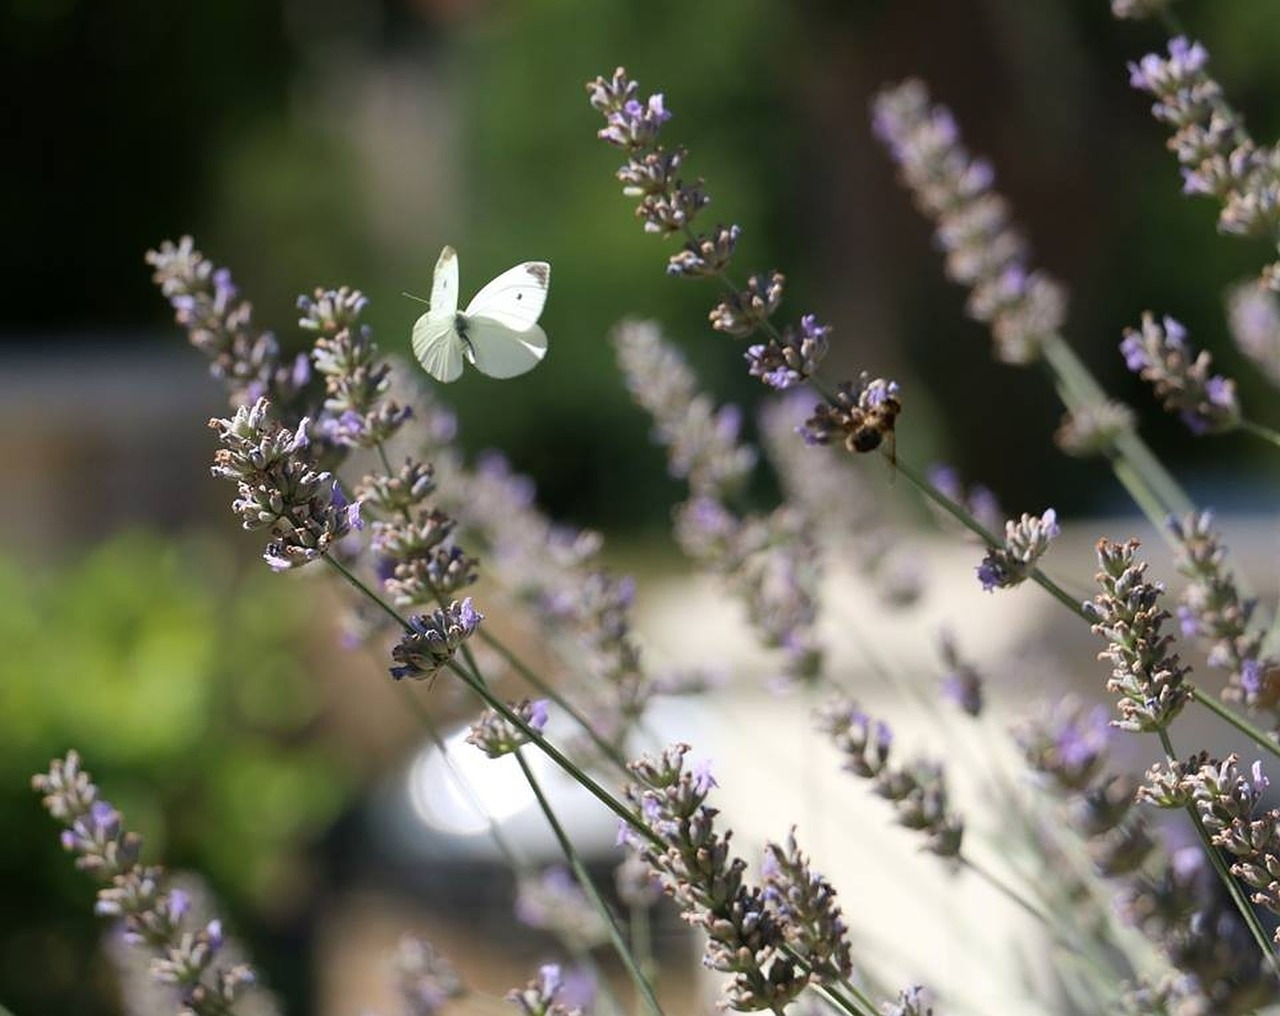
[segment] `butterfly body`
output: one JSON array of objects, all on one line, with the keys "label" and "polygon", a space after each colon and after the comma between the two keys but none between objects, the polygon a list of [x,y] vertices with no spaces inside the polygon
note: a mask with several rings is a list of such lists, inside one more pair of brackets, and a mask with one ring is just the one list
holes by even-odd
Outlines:
[{"label": "butterfly body", "polygon": [[551,266],[545,262],[526,262],[507,270],[482,287],[463,310],[458,310],[458,268],[456,252],[447,245],[441,253],[434,274],[429,310],[419,317],[412,330],[413,352],[425,370],[440,382],[452,382],[462,374],[464,359],[482,373],[495,378],[512,378],[533,369],[546,354],[547,338],[537,321],[545,304]]}]

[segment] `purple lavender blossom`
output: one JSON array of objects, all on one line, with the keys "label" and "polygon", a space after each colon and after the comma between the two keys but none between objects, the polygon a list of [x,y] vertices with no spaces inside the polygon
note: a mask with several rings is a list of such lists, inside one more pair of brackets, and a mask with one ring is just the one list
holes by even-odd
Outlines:
[{"label": "purple lavender blossom", "polygon": [[464,996],[467,990],[454,967],[426,940],[417,936],[405,934],[399,941],[393,961],[397,992],[405,1007],[406,1016],[439,1016],[445,1012],[448,1001]]},{"label": "purple lavender blossom", "polygon": [[789,325],[784,328],[781,336],[768,342],[750,346],[745,355],[749,365],[749,374],[760,379],[774,390],[785,390],[801,383],[814,374],[827,352],[830,326],[819,324],[813,314],[801,316],[799,328]]},{"label": "purple lavender blossom", "polygon": [[483,619],[483,615],[473,607],[470,597],[456,601],[427,615],[413,615],[408,622],[410,628],[393,648],[391,655],[398,665],[390,668],[391,676],[398,680],[406,677],[425,680],[433,677],[452,660],[457,650],[475,631]]},{"label": "purple lavender blossom", "polygon": [[1065,414],[1054,436],[1055,445],[1067,455],[1081,458],[1108,454],[1122,436],[1132,431],[1135,423],[1134,413],[1126,404],[1110,399],[1106,399],[1091,404],[1087,404]]},{"label": "purple lavender blossom", "polygon": [[1004,546],[990,549],[976,570],[983,589],[989,592],[999,588],[1011,588],[1026,580],[1046,552],[1050,544],[1060,533],[1055,510],[1049,507],[1039,517],[1025,513],[1018,520],[1006,522]]},{"label": "purple lavender blossom", "polygon": [[541,734],[548,721],[547,700],[524,700],[510,705],[511,711],[523,721],[523,726],[517,725],[493,709],[486,709],[472,727],[466,739],[471,744],[483,751],[489,758],[497,758],[515,751],[532,740],[528,730]]},{"label": "purple lavender blossom", "polygon": [[933,1016],[933,1008],[927,1004],[927,998],[923,987],[917,985],[900,992],[896,1003],[887,1005],[883,1008],[883,1016]]},{"label": "purple lavender blossom", "polygon": [[309,421],[304,419],[292,433],[272,418],[268,401],[260,399],[251,406],[241,406],[232,418],[210,420],[210,426],[218,431],[222,447],[215,454],[212,475],[236,482],[238,495],[231,505],[246,530],[268,529],[271,537],[263,556],[272,570],[281,571],[305,565],[324,555],[341,538],[361,524],[359,502],[349,502],[331,473],[317,468],[310,448]]},{"label": "purple lavender blossom", "polygon": [[516,916],[523,923],[534,928],[550,931],[574,951],[586,951],[609,941],[609,928],[606,921],[568,869],[557,865],[545,869],[538,877],[522,877],[519,883],[515,907]]},{"label": "purple lavender blossom", "polygon": [[925,760],[916,760],[904,766],[890,765],[889,758],[893,739],[891,729],[882,721],[873,721],[849,698],[837,697],[822,707],[816,717],[818,729],[829,736],[844,758],[843,767],[861,778],[868,779],[877,794],[893,803],[898,824],[925,834],[925,849],[945,859],[960,856],[964,832],[964,820],[950,809],[946,778],[941,766]]},{"label": "purple lavender blossom", "polygon": [[974,484],[966,488],[957,470],[950,465],[939,463],[929,467],[926,476],[931,485],[949,499],[959,505],[985,529],[991,532],[998,532],[1005,526],[1005,515],[994,493],[988,488],[980,484]]},{"label": "purple lavender blossom", "polygon": [[762,867],[765,900],[779,916],[792,949],[805,961],[816,983],[836,983],[852,975],[852,959],[847,927],[837,903],[835,890],[821,874],[812,870],[808,858],[797,847],[793,828],[784,845],[768,843]]},{"label": "purple lavender blossom", "polygon": [[[788,931],[783,918],[771,908],[760,889],[748,886],[743,878],[747,863],[731,854],[728,835],[715,832],[716,810],[704,804],[712,783],[707,772],[690,772],[684,764],[689,747],[678,743],[656,757],[646,756],[630,766],[636,782],[625,789],[628,799],[663,843],[659,846],[630,832],[628,840],[661,880],[665,891],[674,899],[688,923],[703,928],[709,938],[702,962],[709,968],[731,975],[719,1004],[737,1010],[782,1009],[808,985],[810,976],[787,953]],[[837,955],[839,947],[832,942],[829,955]]]},{"label": "purple lavender blossom", "polygon": [[389,440],[412,415],[410,407],[402,407],[387,396],[390,386],[390,366],[378,358],[370,327],[359,320],[369,301],[360,291],[343,287],[336,290],[317,289],[313,296],[299,296],[298,308],[304,313],[298,324],[304,331],[315,333],[314,362],[316,372],[324,378],[326,390],[324,411],[317,420],[317,431],[335,444],[347,447],[374,448]]},{"label": "purple lavender blossom", "polygon": [[991,326],[997,359],[1014,364],[1030,364],[1039,358],[1044,341],[1059,331],[1065,315],[1065,294],[1058,283],[1026,266],[1026,243],[1010,222],[1006,202],[991,190],[994,175],[989,163],[973,158],[960,142],[955,119],[944,106],[931,106],[927,87],[915,79],[880,92],[873,104],[873,131],[889,150],[904,184],[911,190],[921,211],[936,223],[936,236],[945,253],[948,276],[970,289],[968,315]]},{"label": "purple lavender blossom", "polygon": [[727,506],[726,499],[738,490],[756,461],[755,451],[739,442],[740,413],[734,407],[716,407],[710,398],[697,389],[697,381],[683,357],[651,323],[626,322],[614,331],[614,341],[628,386],[637,402],[654,416],[656,437],[668,448],[670,472],[689,481],[690,499],[675,509],[675,536],[686,554],[723,576],[736,594],[745,601],[751,621],[767,646],[783,651],[785,680],[811,680],[820,668],[821,656],[813,630],[817,619],[817,558],[812,525],[805,515],[785,506],[766,516],[739,516]]},{"label": "purple lavender blossom", "polygon": [[1228,683],[1222,695],[1230,701],[1242,701],[1252,709],[1276,710],[1280,705],[1280,663],[1262,653],[1264,631],[1258,627],[1250,632],[1250,621],[1256,607],[1256,601],[1242,597],[1225,562],[1226,550],[1210,511],[1192,512],[1182,520],[1170,519],[1169,528],[1176,542],[1177,569],[1191,581],[1180,594],[1176,614],[1183,636],[1200,638],[1208,647],[1208,665],[1228,672]]},{"label": "purple lavender blossom", "polygon": [[513,989],[505,995],[506,1000],[512,1002],[527,1016],[580,1016],[581,1012],[578,1008],[569,1009],[558,1000],[564,986],[564,981],[559,964],[545,964],[539,970],[539,975],[536,979],[529,981],[524,989]]},{"label": "purple lavender blossom", "polygon": [[283,360],[279,344],[271,332],[260,332],[253,327],[251,303],[241,298],[228,269],[215,267],[195,246],[191,236],[183,236],[177,244],[165,240],[157,250],[147,251],[145,261],[154,267],[153,280],[174,309],[176,322],[188,332],[190,344],[210,359],[210,373],[227,385],[233,407],[249,405],[264,397],[281,407],[290,423],[297,423],[301,396],[310,379],[310,359],[304,353],[289,361]]},{"label": "purple lavender blossom", "polygon": [[1014,736],[1031,770],[1047,779],[1059,794],[1079,793],[1100,782],[1107,759],[1112,734],[1105,706],[1084,704],[1073,696],[1067,696],[1045,708],[1037,715],[1024,720],[1015,728]]},{"label": "purple lavender blossom", "polygon": [[695,232],[694,221],[709,201],[700,178],[686,184],[679,174],[687,154],[682,147],[669,150],[659,143],[660,128],[671,118],[661,93],[640,102],[638,85],[619,67],[608,80],[602,77],[587,83],[590,104],[606,118],[598,137],[626,153],[628,161],[616,171],[625,195],[640,199],[636,212],[646,232],[685,237],[683,248],[668,257],[667,274],[687,278],[720,278],[731,291],[709,313],[712,328],[741,339],[763,331],[766,340],[752,345],[746,353],[750,374],[774,389],[785,389],[810,378],[827,353],[829,326],[819,325],[813,315],[803,315],[798,327],[777,328],[770,322],[782,299],[785,279],[780,272],[755,273],[741,289],[725,276],[741,235],[740,226],[719,224],[709,233]]},{"label": "purple lavender blossom", "polygon": [[1103,539],[1098,542],[1097,550],[1100,569],[1096,577],[1103,591],[1082,607],[1094,622],[1092,630],[1108,641],[1108,648],[1099,656],[1113,664],[1107,690],[1120,695],[1118,706],[1121,718],[1113,724],[1129,731],[1151,732],[1164,730],[1192,697],[1193,688],[1185,678],[1190,669],[1182,665],[1177,654],[1171,650],[1172,637],[1162,634],[1163,623],[1171,616],[1158,606],[1165,587],[1145,580],[1146,563],[1136,560],[1137,540],[1119,544]]},{"label": "purple lavender blossom", "polygon": [[1241,416],[1235,393],[1235,382],[1220,375],[1210,375],[1211,357],[1207,351],[1195,352],[1187,341],[1185,327],[1168,315],[1159,324],[1151,313],[1144,313],[1140,330],[1126,328],[1120,350],[1128,368],[1152,384],[1165,409],[1177,413],[1194,434],[1218,433],[1238,427]]},{"label": "purple lavender blossom", "polygon": [[141,837],[125,829],[121,814],[100,796],[74,750],[53,761],[48,772],[32,778],[33,788],[43,795],[44,807],[67,827],[61,837],[64,849],[76,855],[75,867],[90,873],[101,884],[94,910],[99,916],[122,919],[125,943],[151,953],[150,976],[154,982],[174,987],[177,1007],[196,1016],[233,1016],[241,1002],[249,1002],[257,980],[254,970],[246,964],[227,961],[224,950],[228,942],[220,921],[215,918],[195,927],[189,922],[190,898],[184,890],[170,888],[167,874],[159,867],[141,865]]},{"label": "purple lavender blossom", "polygon": [[944,631],[939,638],[940,652],[947,670],[941,681],[942,696],[951,701],[970,717],[980,716],[984,705],[983,680],[977,670],[960,656],[954,638],[950,632]]},{"label": "purple lavender blossom", "polygon": [[[1242,119],[1227,103],[1221,86],[1208,74],[1208,55],[1203,45],[1180,36],[1169,41],[1167,57],[1152,52],[1130,67],[1130,84],[1156,99],[1151,109],[1154,117],[1175,130],[1168,144],[1179,160],[1184,181],[1184,193],[1216,197],[1222,205],[1217,226],[1222,233],[1273,238],[1280,227],[1280,159],[1275,148],[1257,145],[1249,134]],[[1280,286],[1280,261],[1263,268],[1262,283],[1273,290]]]}]

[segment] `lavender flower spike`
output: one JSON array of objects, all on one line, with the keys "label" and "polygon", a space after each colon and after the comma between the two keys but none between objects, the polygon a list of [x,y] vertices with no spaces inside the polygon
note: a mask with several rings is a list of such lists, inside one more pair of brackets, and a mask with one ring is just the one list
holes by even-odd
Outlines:
[{"label": "lavender flower spike", "polygon": [[817,727],[829,736],[836,747],[845,757],[844,768],[862,778],[870,780],[877,794],[894,803],[899,824],[926,834],[925,849],[941,857],[954,858],[960,854],[964,831],[964,820],[950,810],[946,780],[941,766],[925,760],[916,761],[902,767],[888,764],[894,735],[886,723],[874,721],[849,699],[840,697],[821,708],[817,716]]},{"label": "lavender flower spike", "polygon": [[1183,635],[1199,637],[1209,643],[1208,664],[1229,672],[1228,683],[1222,695],[1229,700],[1245,702],[1250,708],[1276,710],[1280,705],[1280,664],[1262,653],[1263,631],[1247,629],[1257,601],[1241,598],[1233,577],[1224,564],[1226,552],[1219,534],[1214,530],[1212,512],[1192,512],[1183,520],[1170,519],[1169,526],[1177,542],[1177,562],[1179,570],[1191,580],[1180,595],[1177,614]]},{"label": "lavender flower spike", "polygon": [[359,291],[343,287],[337,290],[317,289],[312,297],[299,297],[298,306],[303,313],[298,326],[317,335],[314,350],[315,369],[325,380],[326,394],[324,413],[319,419],[318,432],[337,446],[372,448],[390,439],[412,414],[408,407],[400,407],[387,396],[391,383],[389,364],[376,360],[378,349],[372,339],[371,328],[359,320],[369,300]]},{"label": "lavender flower spike", "polygon": [[451,964],[427,940],[407,933],[399,940],[393,962],[393,968],[398,994],[403,1004],[405,1016],[438,1016],[444,1012],[449,1000],[461,997],[467,992],[462,980]]},{"label": "lavender flower spike", "polygon": [[1244,283],[1233,288],[1228,296],[1228,319],[1230,330],[1237,346],[1266,375],[1273,385],[1280,387],[1280,301],[1274,293],[1253,283]]},{"label": "lavender flower spike", "polygon": [[560,967],[555,964],[546,964],[540,968],[538,978],[529,981],[524,989],[513,989],[505,996],[506,1000],[513,1003],[527,1016],[581,1016],[581,1010],[577,1008],[569,1009],[558,1001],[565,984]]},{"label": "lavender flower spike", "polygon": [[977,569],[978,577],[985,591],[1016,586],[1028,577],[1048,548],[1050,543],[1060,532],[1054,509],[1048,508],[1038,517],[1025,513],[1016,521],[1006,521],[1004,543],[1003,547],[990,549]]},{"label": "lavender flower spike", "polygon": [[161,984],[173,986],[175,1009],[198,1016],[234,1016],[237,1004],[255,988],[256,975],[248,965],[221,960],[227,940],[220,921],[216,919],[194,928],[188,914],[188,896],[180,889],[170,889],[164,869],[140,864],[141,838],[125,829],[122,815],[100,796],[88,773],[81,769],[79,755],[71,750],[64,759],[53,760],[48,772],[32,778],[33,788],[44,795],[43,804],[53,817],[65,824],[62,840],[65,850],[76,855],[76,867],[88,872],[105,887],[99,890],[95,910],[100,916],[122,919],[126,943],[151,953],[150,977]]},{"label": "lavender flower spike", "polygon": [[764,898],[773,906],[780,917],[793,950],[804,959],[817,983],[836,983],[850,976],[853,968],[847,926],[835,901],[836,893],[825,877],[811,869],[808,858],[798,849],[793,828],[785,845],[767,844],[762,869],[765,883]]},{"label": "lavender flower spike", "polygon": [[305,418],[293,433],[272,418],[267,399],[259,399],[251,406],[241,406],[231,419],[210,419],[209,426],[217,430],[222,447],[215,454],[212,475],[236,482],[238,495],[231,505],[246,530],[269,529],[271,539],[263,556],[273,570],[280,571],[302,566],[322,556],[352,528],[361,528],[359,502],[350,503],[331,474],[317,467],[310,450],[309,423]]},{"label": "lavender flower spike", "polygon": [[1107,454],[1114,446],[1120,437],[1134,428],[1135,414],[1126,404],[1113,400],[1105,399],[1081,407],[1064,415],[1061,423],[1054,435],[1055,444],[1067,455],[1082,458]]},{"label": "lavender flower spike", "polygon": [[291,408],[310,377],[310,359],[302,352],[291,362],[282,362],[279,343],[270,332],[258,332],[252,324],[252,305],[240,295],[227,269],[217,267],[195,247],[191,236],[185,236],[176,244],[165,240],[157,250],[148,251],[144,260],[155,268],[152,278],[173,307],[177,323],[187,330],[190,343],[210,360],[210,373],[227,385],[233,406],[247,405],[264,396],[278,405]]},{"label": "lavender flower spike", "polygon": [[720,1003],[724,1007],[746,1011],[768,1009],[779,1012],[804,989],[810,978],[786,953],[788,933],[760,890],[748,886],[743,878],[747,863],[731,854],[729,836],[715,831],[716,810],[704,803],[715,782],[705,770],[690,770],[683,765],[689,746],[677,743],[655,758],[647,756],[629,766],[637,781],[626,788],[626,795],[662,841],[662,847],[633,835],[628,841],[662,881],[664,891],[675,899],[688,923],[702,927],[709,937],[703,961],[709,968],[732,975]]},{"label": "lavender flower spike", "polygon": [[469,596],[460,602],[454,600],[448,607],[437,609],[429,615],[415,615],[409,619],[410,631],[406,632],[392,649],[392,657],[400,665],[390,668],[391,676],[398,680],[407,677],[418,679],[430,679],[449,663],[462,643],[472,635],[483,619],[483,615],[473,607]]},{"label": "lavender flower spike", "polygon": [[991,326],[997,359],[1023,365],[1037,361],[1044,340],[1059,331],[1065,316],[1065,292],[1056,281],[1027,267],[1025,241],[1011,224],[1007,203],[992,188],[994,173],[989,163],[971,156],[960,141],[958,128],[949,109],[932,105],[924,83],[910,80],[880,93],[873,103],[873,128],[898,165],[901,180],[912,192],[920,211],[936,223],[936,237],[946,255],[947,273],[953,280],[969,288],[968,315]]},{"label": "lavender flower spike", "polygon": [[[466,739],[468,743],[476,746],[490,758],[497,758],[513,752],[530,741],[530,736],[523,729],[492,709],[486,709],[471,729]],[[548,720],[547,701],[542,699],[536,700],[526,699],[511,705],[512,711],[523,720],[527,727],[539,733],[543,731]]]},{"label": "lavender flower spike", "polygon": [[1178,655],[1171,651],[1172,637],[1161,633],[1161,628],[1170,615],[1157,605],[1164,586],[1145,580],[1146,563],[1134,560],[1139,541],[1118,544],[1102,539],[1096,547],[1101,570],[1096,577],[1103,590],[1094,600],[1083,604],[1085,612],[1094,620],[1093,631],[1108,640],[1108,648],[1099,655],[1114,666],[1106,690],[1120,695],[1118,706],[1121,718],[1112,724],[1129,731],[1152,732],[1164,730],[1192,696],[1193,688],[1184,678],[1190,669],[1181,665]]},{"label": "lavender flower spike", "polygon": [[[1222,204],[1218,225],[1220,232],[1274,239],[1280,226],[1280,153],[1274,147],[1258,146],[1247,132],[1243,120],[1226,102],[1221,86],[1208,74],[1208,55],[1202,44],[1179,37],[1170,40],[1167,57],[1152,53],[1130,66],[1130,84],[1154,97],[1153,116],[1175,129],[1168,143],[1182,167],[1185,193],[1216,197]],[[1270,289],[1280,288],[1280,262],[1263,269],[1262,280]]]},{"label": "lavender flower spike", "polygon": [[1141,330],[1126,328],[1120,350],[1129,369],[1151,383],[1166,410],[1176,412],[1194,434],[1219,433],[1237,427],[1242,416],[1235,392],[1235,382],[1220,375],[1210,375],[1211,357],[1207,351],[1195,352],[1187,341],[1185,327],[1167,315],[1160,324],[1149,312],[1143,314]]},{"label": "lavender flower spike", "polygon": [[639,100],[639,86],[619,67],[612,76],[586,83],[591,105],[604,116],[606,124],[597,136],[625,153],[628,160],[616,171],[626,196],[641,199],[635,211],[646,232],[685,237],[684,247],[668,257],[667,274],[680,278],[722,278],[732,291],[711,310],[709,317],[713,329],[741,339],[762,331],[768,333],[765,341],[750,346],[746,354],[750,374],[777,391],[789,388],[811,377],[827,354],[830,329],[811,314],[802,316],[798,326],[788,325],[779,329],[769,324],[783,297],[785,278],[779,271],[752,274],[742,289],[724,279],[741,235],[740,226],[719,224],[709,232],[695,232],[693,222],[709,201],[700,178],[687,185],[679,175],[687,154],[683,148],[668,149],[658,142],[660,129],[671,117],[662,94],[651,95],[646,103]]}]

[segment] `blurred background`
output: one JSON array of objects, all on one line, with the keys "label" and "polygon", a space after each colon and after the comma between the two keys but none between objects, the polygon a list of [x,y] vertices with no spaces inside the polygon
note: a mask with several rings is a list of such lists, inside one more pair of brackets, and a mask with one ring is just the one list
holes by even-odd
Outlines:
[{"label": "blurred background", "polygon": [[[1124,63],[1165,44],[1154,25],[1112,22],[1106,0],[651,0],[603,4],[588,0],[227,0],[198,6],[127,0],[9,0],[0,11],[4,119],[0,425],[5,497],[0,498],[0,879],[0,1001],[18,1013],[119,1011],[83,876],[71,870],[26,780],[72,744],[166,862],[203,871],[292,1011],[318,1011],[324,942],[348,926],[317,921],[345,876],[378,882],[377,858],[355,863],[370,806],[416,742],[377,660],[336,657],[320,584],[272,578],[226,512],[230,491],[208,477],[208,416],[222,412],[221,396],[150,282],[143,251],[188,232],[255,303],[256,321],[300,349],[294,298],[318,286],[355,285],[372,298],[368,317],[383,348],[404,353],[418,307],[399,293],[426,293],[440,246],[456,246],[466,293],[521,259],[550,260],[555,280],[542,322],[552,342],[547,361],[519,382],[497,383],[471,372],[446,391],[468,448],[501,447],[558,519],[606,531],[619,564],[678,569],[665,530],[677,491],[618,377],[606,333],[624,314],[659,318],[720,398],[753,405],[762,397],[733,344],[706,325],[712,288],[665,277],[663,242],[642,233],[612,175],[619,157],[600,142],[582,83],[622,64],[676,113],[667,130],[713,198],[706,217],[743,226],[738,271],[776,267],[788,275],[787,315],[811,310],[836,327],[829,377],[866,369],[904,384],[899,452],[921,462],[944,459],[991,487],[1012,512],[1054,505],[1067,517],[1121,509],[1120,491],[1102,466],[1062,459],[1050,442],[1060,414],[1042,377],[992,362],[984,328],[963,318],[964,292],[946,282],[923,223],[868,130],[867,102],[881,84],[917,74],[956,112],[971,149],[989,156],[1042,265],[1071,289],[1068,337],[1113,393],[1142,409],[1143,434],[1192,489],[1213,486],[1217,507],[1259,512],[1274,503],[1275,473],[1245,441],[1191,441],[1123,371],[1116,344],[1145,308],[1178,316],[1230,375],[1241,363],[1226,339],[1221,294],[1268,259],[1266,249],[1215,235],[1216,205],[1183,199],[1164,133],[1128,84]],[[1213,56],[1213,71],[1261,140],[1280,131],[1280,11],[1271,0],[1181,3],[1179,13]],[[1268,405],[1262,380],[1245,371],[1239,382],[1245,408]]]}]

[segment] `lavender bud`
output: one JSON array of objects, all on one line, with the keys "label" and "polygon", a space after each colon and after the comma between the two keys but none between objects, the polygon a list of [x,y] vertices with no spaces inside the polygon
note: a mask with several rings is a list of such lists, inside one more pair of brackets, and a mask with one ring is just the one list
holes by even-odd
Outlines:
[{"label": "lavender bud", "polygon": [[1108,454],[1122,435],[1132,431],[1135,421],[1133,411],[1123,403],[1109,399],[1104,401],[1081,407],[1064,415],[1060,425],[1054,436],[1055,443],[1066,455],[1081,458]]},{"label": "lavender bud", "polygon": [[997,357],[1006,362],[1025,365],[1038,359],[1044,340],[1059,331],[1065,314],[1065,294],[1058,283],[1026,266],[1025,242],[1011,224],[1006,202],[991,190],[994,175],[988,163],[973,158],[960,141],[955,119],[944,106],[931,106],[927,87],[915,79],[879,93],[873,103],[873,129],[898,165],[901,181],[911,190],[921,211],[936,222],[936,236],[945,253],[948,276],[971,289],[967,310],[970,316],[991,326]]},{"label": "lavender bud", "polygon": [[338,539],[360,525],[359,502],[349,503],[331,474],[316,467],[311,455],[307,419],[290,433],[271,417],[268,401],[259,398],[252,406],[240,406],[232,419],[210,419],[210,427],[217,430],[223,447],[215,453],[212,475],[237,483],[238,495],[232,506],[246,530],[268,529],[272,536],[263,557],[273,570],[280,571],[306,564],[325,554]]},{"label": "lavender bud", "polygon": [[486,709],[472,727],[466,740],[477,747],[491,758],[497,758],[513,752],[531,740],[525,727],[541,734],[548,720],[547,700],[525,700],[511,704],[510,709],[524,722],[524,727],[519,726],[492,709]]},{"label": "lavender bud", "polygon": [[1019,520],[1005,523],[1005,541],[1003,547],[990,549],[977,569],[978,577],[985,591],[1016,586],[1028,577],[1048,548],[1050,542],[1060,534],[1054,509],[1048,508],[1038,517],[1024,513]]},{"label": "lavender bud", "polygon": [[719,275],[727,266],[731,260],[741,233],[740,227],[733,225],[727,227],[720,225],[709,235],[702,234],[686,244],[684,248],[668,259],[667,273],[674,276],[707,277]]},{"label": "lavender bud", "polygon": [[981,714],[984,702],[982,677],[973,666],[961,658],[952,635],[944,631],[940,638],[940,653],[948,670],[941,682],[943,696],[951,701],[969,716],[976,717]]},{"label": "lavender bud", "polygon": [[749,374],[762,380],[766,385],[777,390],[784,390],[804,381],[814,374],[827,353],[830,327],[818,323],[813,315],[803,315],[798,329],[789,325],[784,328],[780,337],[749,347],[745,355],[749,365]]},{"label": "lavender bud", "polygon": [[1102,539],[1096,548],[1101,569],[1096,577],[1103,590],[1095,599],[1082,605],[1094,622],[1092,630],[1108,640],[1108,648],[1099,656],[1113,664],[1112,675],[1107,684],[1108,691],[1121,695],[1118,705],[1121,718],[1113,724],[1129,731],[1151,732],[1165,729],[1192,696],[1192,686],[1184,680],[1189,668],[1182,666],[1177,654],[1171,651],[1172,637],[1162,634],[1161,628],[1170,615],[1157,605],[1164,586],[1145,580],[1146,563],[1134,560],[1139,541],[1118,544]]},{"label": "lavender bud", "polygon": [[1195,353],[1187,342],[1185,327],[1167,315],[1160,325],[1150,313],[1144,313],[1140,330],[1126,329],[1120,348],[1129,369],[1151,383],[1166,410],[1177,413],[1194,434],[1216,433],[1232,429],[1240,423],[1240,408],[1236,399],[1235,382],[1220,375],[1209,375],[1211,358],[1207,351]]},{"label": "lavender bud", "polygon": [[514,989],[505,996],[506,1000],[512,1002],[527,1016],[581,1016],[581,1009],[570,1009],[561,1004],[557,1000],[564,986],[564,982],[560,967],[555,964],[546,964],[540,968],[538,978],[530,981],[523,990]]},{"label": "lavender bud", "polygon": [[748,336],[763,326],[777,309],[781,302],[785,280],[781,273],[775,271],[765,275],[753,275],[749,277],[746,288],[727,297],[711,311],[709,318],[714,329],[736,337]]},{"label": "lavender bud", "polygon": [[446,608],[437,609],[429,615],[415,615],[408,620],[412,631],[406,632],[392,649],[392,658],[400,665],[390,668],[390,674],[397,680],[402,678],[429,679],[450,662],[460,645],[475,632],[483,617],[472,605],[472,600],[469,596],[460,602],[454,601]]}]

